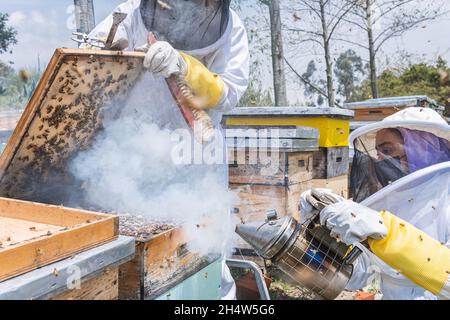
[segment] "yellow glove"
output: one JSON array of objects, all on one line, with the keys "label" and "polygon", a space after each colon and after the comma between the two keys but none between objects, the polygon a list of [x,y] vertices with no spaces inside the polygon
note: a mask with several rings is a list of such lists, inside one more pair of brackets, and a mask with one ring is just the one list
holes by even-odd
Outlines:
[{"label": "yellow glove", "polygon": [[223,97],[225,89],[225,84],[219,75],[211,72],[199,61],[193,57],[181,52],[180,53],[187,65],[187,71],[185,77],[185,81],[189,86],[197,102],[196,107],[200,109],[209,109],[217,107]]},{"label": "yellow glove", "polygon": [[198,109],[209,109],[218,106],[224,94],[225,88],[225,84],[219,75],[215,74],[210,71],[199,61],[193,57],[175,49],[167,42],[163,41],[156,41],[156,38],[150,45],[146,45],[143,49],[146,53],[143,63],[144,67],[150,72],[157,76],[161,76],[165,78],[175,75],[182,78],[189,88],[189,95],[193,94],[189,99],[191,103],[191,107]]},{"label": "yellow glove", "polygon": [[381,215],[388,232],[385,238],[378,240],[370,239],[368,240],[370,248],[374,254],[390,266],[421,287],[443,298],[450,299],[450,249],[437,241],[424,232],[415,227],[392,214],[384,210]]}]

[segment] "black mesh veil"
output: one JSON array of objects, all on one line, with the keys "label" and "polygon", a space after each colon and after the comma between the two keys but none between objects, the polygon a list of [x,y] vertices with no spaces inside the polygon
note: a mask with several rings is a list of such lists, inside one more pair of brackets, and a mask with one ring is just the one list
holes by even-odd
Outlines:
[{"label": "black mesh veil", "polygon": [[411,173],[442,162],[450,161],[450,145],[448,141],[429,132],[418,130],[399,127],[381,128],[366,133],[355,138],[353,142],[354,152],[350,175],[350,195],[355,202],[361,202],[381,189],[394,182]]},{"label": "black mesh veil", "polygon": [[225,33],[228,23],[230,11],[230,0],[188,0],[190,1],[174,0],[161,1],[153,0],[141,0],[140,5],[140,11],[143,22],[147,30],[155,33],[158,39],[167,41],[178,50],[192,50],[204,48],[214,43]]}]

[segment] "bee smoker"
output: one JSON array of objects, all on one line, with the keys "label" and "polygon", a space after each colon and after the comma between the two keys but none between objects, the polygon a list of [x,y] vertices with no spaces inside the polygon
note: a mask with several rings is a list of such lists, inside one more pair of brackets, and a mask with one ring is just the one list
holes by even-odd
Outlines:
[{"label": "bee smoker", "polygon": [[352,264],[361,251],[358,247],[351,248],[331,237],[330,232],[327,228],[317,223],[318,214],[308,222],[302,225],[297,222],[293,217],[278,218],[276,212],[273,210],[268,212],[266,221],[238,225],[235,230],[245,241],[249,243],[262,258],[269,260],[282,271],[285,279],[292,284],[303,286],[325,299],[335,299],[344,289],[350,278],[353,271]]}]

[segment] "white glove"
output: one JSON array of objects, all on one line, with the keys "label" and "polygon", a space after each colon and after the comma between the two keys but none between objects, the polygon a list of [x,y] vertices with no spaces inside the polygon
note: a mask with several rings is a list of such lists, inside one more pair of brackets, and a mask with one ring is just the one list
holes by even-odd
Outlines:
[{"label": "white glove", "polygon": [[150,46],[145,56],[144,62],[144,66],[150,72],[157,76],[161,76],[165,78],[169,78],[172,74],[180,74],[184,76],[187,74],[188,65],[177,50],[172,47],[168,42],[163,41],[159,41]]},{"label": "white glove", "polygon": [[372,238],[378,240],[385,238],[388,231],[384,224],[380,213],[364,206],[349,200],[346,200],[330,205],[323,209],[320,214],[320,223],[331,230],[331,236],[342,241],[348,245],[352,245],[364,241],[368,238]]},{"label": "white glove", "polygon": [[[300,213],[300,223],[302,224],[309,220],[313,217],[313,215],[317,213],[317,210],[312,206],[308,200],[308,198],[311,194],[311,190],[309,190],[302,193],[300,199],[299,205]],[[316,188],[315,190],[323,193],[330,196],[330,198],[335,198],[339,201],[344,201],[345,199],[335,194],[332,190],[323,188]]]}]

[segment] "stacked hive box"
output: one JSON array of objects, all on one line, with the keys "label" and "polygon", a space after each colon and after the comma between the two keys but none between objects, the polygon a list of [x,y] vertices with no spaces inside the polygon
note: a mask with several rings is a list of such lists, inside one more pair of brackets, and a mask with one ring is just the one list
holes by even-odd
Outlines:
[{"label": "stacked hive box", "polygon": [[411,107],[431,108],[441,114],[445,111],[444,107],[438,105],[437,102],[425,96],[406,96],[402,97],[396,97],[372,99],[364,101],[344,104],[344,108],[354,111],[354,119],[351,123],[351,130],[354,130],[365,125],[382,120],[387,117],[392,115],[403,109]]},{"label": "stacked hive box", "polygon": [[228,128],[236,126],[256,126],[271,127],[304,126],[319,129],[319,149],[313,153],[313,158],[312,187],[325,187],[330,188],[337,193],[343,196],[348,196],[348,173],[349,159],[348,138],[349,134],[350,120],[353,116],[353,111],[334,108],[281,107],[253,107],[249,108],[237,108],[232,112],[225,115],[224,122]]},{"label": "stacked hive box", "polygon": [[[191,292],[191,297],[202,299],[220,298],[220,274],[221,267],[219,257],[212,255],[206,257],[190,251],[188,245],[191,240],[183,229],[163,225],[155,231],[155,226],[150,225],[146,226],[145,222],[139,229],[144,230],[154,230],[153,233],[141,232],[130,234],[136,238],[136,250],[134,259],[120,267],[119,274],[119,298],[123,300],[175,299],[177,288],[191,279],[200,287],[209,286],[208,291],[197,292]],[[213,276],[213,270],[219,274],[217,278]],[[177,297],[181,299],[186,296]],[[214,283],[215,279],[219,282]],[[127,232],[121,231],[122,234]]]},{"label": "stacked hive box", "polygon": [[240,218],[245,221],[264,219],[267,210],[275,210],[281,215],[291,215],[299,219],[298,200],[302,192],[312,187],[313,167],[313,152],[318,150],[318,129],[303,127],[281,127],[236,126],[226,129],[226,134],[229,157],[229,174],[230,188],[236,191],[240,199],[238,208]]}]

